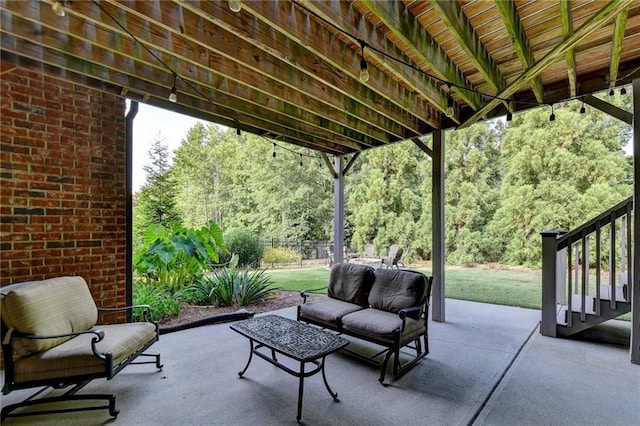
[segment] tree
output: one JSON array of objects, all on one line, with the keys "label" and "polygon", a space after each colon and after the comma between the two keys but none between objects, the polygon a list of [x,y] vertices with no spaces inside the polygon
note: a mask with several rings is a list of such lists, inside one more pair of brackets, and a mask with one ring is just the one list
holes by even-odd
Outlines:
[{"label": "tree", "polygon": [[365,152],[359,158],[360,164],[350,176],[349,182],[345,190],[347,210],[354,228],[351,245],[362,250],[365,244],[372,242],[380,254],[384,255],[387,248],[393,244],[399,244],[410,257],[412,252],[422,206],[420,163],[418,159],[426,155],[411,142],[404,142]]},{"label": "tree", "polygon": [[513,122],[507,127],[501,149],[502,161],[505,167],[504,176],[501,187],[502,204],[495,214],[490,229],[491,242],[503,253],[502,262],[536,267],[540,266],[541,231],[548,229],[570,229],[595,216],[629,195],[630,170],[622,152],[624,141],[624,124],[599,112],[588,109],[586,114],[579,114],[577,102],[556,108],[556,120],[550,123],[548,112],[540,108],[514,116]]},{"label": "tree", "polygon": [[149,153],[151,164],[143,167],[147,175],[147,179],[137,198],[137,204],[135,208],[135,215],[134,232],[139,236],[151,223],[167,227],[173,222],[180,222],[180,216],[176,206],[175,196],[176,192],[175,183],[170,168],[168,147],[159,135],[152,143]]}]

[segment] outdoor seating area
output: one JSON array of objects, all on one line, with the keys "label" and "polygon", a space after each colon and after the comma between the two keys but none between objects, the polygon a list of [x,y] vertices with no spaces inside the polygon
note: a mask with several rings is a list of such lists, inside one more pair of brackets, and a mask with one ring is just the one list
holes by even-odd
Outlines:
[{"label": "outdoor seating area", "polygon": [[[40,415],[66,412],[70,410],[108,410],[108,415],[117,417],[116,396],[113,392],[87,393],[76,393],[93,380],[102,378],[110,380],[129,364],[155,364],[156,370],[161,370],[160,355],[143,353],[159,339],[158,325],[149,321],[97,326],[98,310],[83,278],[75,276],[67,276],[6,286],[1,288],[2,346],[5,366],[3,395],[17,390],[49,387],[66,390],[62,395],[35,399],[40,391],[21,401],[10,404],[3,397],[2,420],[10,416],[20,416],[24,413],[13,411],[26,407],[35,408]],[[73,401],[93,401],[93,405],[70,408],[64,404]],[[140,356],[152,357],[154,361],[142,362],[135,361]],[[108,405],[95,405],[97,400]]]},{"label": "outdoor seating area", "polygon": [[[331,271],[328,287],[328,297],[323,299],[307,303],[307,292],[302,292],[303,304],[298,307],[297,320],[313,324],[387,348],[366,359],[376,360],[380,367],[379,383],[384,383],[388,363],[393,356],[392,371],[394,377],[401,376],[429,353],[428,338],[428,314],[429,300],[433,278],[416,271],[396,271],[380,269],[375,270],[367,265],[346,264],[336,264]],[[410,360],[401,362],[400,351],[405,348],[416,352]]]},{"label": "outdoor seating area", "polygon": [[[637,366],[628,362],[629,322],[612,321],[610,326],[622,337],[622,342],[605,342],[586,339],[553,339],[538,334],[541,311],[447,299],[449,321],[429,323],[430,353],[407,374],[383,387],[373,378],[378,368],[340,351],[326,358],[326,375],[332,389],[339,394],[339,401],[334,401],[327,393],[320,374],[305,379],[303,422],[309,425],[391,424],[468,425],[552,424],[557,425],[625,425],[640,424],[637,386],[640,376]],[[155,424],[266,425],[296,424],[297,380],[273,366],[262,363],[251,366],[242,379],[237,374],[244,367],[249,346],[247,339],[230,329],[229,322],[166,334],[154,347],[163,354],[164,369],[161,374],[144,366],[131,366],[119,373],[117,381],[93,380],[85,390],[94,393],[116,393],[120,402],[117,424],[151,425]],[[78,425],[103,424],[111,419],[106,411],[6,419],[5,425]],[[28,391],[17,391],[3,397],[3,405],[18,400]],[[296,308],[288,308],[269,313],[295,319]],[[367,342],[354,341],[348,345],[367,350]]]}]

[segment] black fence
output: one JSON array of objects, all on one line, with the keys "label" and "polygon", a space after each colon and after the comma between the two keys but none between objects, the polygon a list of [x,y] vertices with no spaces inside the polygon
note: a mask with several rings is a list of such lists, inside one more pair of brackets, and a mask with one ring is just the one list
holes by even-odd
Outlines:
[{"label": "black fence", "polygon": [[303,260],[327,259],[327,248],[333,243],[328,240],[288,240],[271,238],[273,239],[263,239],[263,242],[266,248],[286,248],[294,250],[302,255]]}]

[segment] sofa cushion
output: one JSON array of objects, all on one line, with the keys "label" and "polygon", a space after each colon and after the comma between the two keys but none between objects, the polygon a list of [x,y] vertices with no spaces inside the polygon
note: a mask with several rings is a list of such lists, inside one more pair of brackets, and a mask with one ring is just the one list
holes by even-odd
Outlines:
[{"label": "sofa cushion", "polygon": [[[2,290],[1,307],[2,319],[9,328],[27,334],[42,335],[57,335],[83,331],[91,328],[97,323],[98,311],[87,285],[83,278],[75,276],[67,276],[15,285]],[[29,339],[19,338],[13,339],[13,348],[20,357],[48,350],[70,339],[71,337],[52,339]]]},{"label": "sofa cushion", "polygon": [[307,303],[300,306],[300,310],[299,319],[312,321],[318,323],[334,328],[339,328],[341,324],[341,318],[345,315],[363,309],[363,307],[359,305],[335,299],[327,298]]},{"label": "sofa cushion", "polygon": [[[397,314],[372,308],[368,308],[346,315],[342,318],[343,330],[348,333],[361,336],[391,346],[394,342],[394,336],[399,331],[402,326],[402,321]],[[400,337],[401,341],[414,337],[416,337],[425,332],[425,324],[423,319],[416,319],[406,317],[405,328]]]},{"label": "sofa cushion", "polygon": [[[20,359],[15,361],[15,382],[20,383],[85,375],[104,375],[108,372],[105,362],[94,355],[91,348],[91,339],[96,336],[93,334],[82,334],[44,352]],[[151,323],[126,323],[128,324],[102,325],[95,328],[104,331],[104,339],[97,344],[97,349],[102,353],[112,353],[114,369],[136,351],[151,341],[156,339],[155,325]]]},{"label": "sofa cushion", "polygon": [[333,266],[330,273],[328,292],[329,297],[347,302],[356,304],[364,307],[368,306],[368,295],[374,280],[374,269],[366,265],[347,263],[341,263]]},{"label": "sofa cushion", "polygon": [[375,271],[375,280],[370,292],[368,300],[371,307],[382,310],[395,313],[402,309],[418,305],[426,295],[427,283],[426,276],[419,272],[406,270],[380,269]]}]

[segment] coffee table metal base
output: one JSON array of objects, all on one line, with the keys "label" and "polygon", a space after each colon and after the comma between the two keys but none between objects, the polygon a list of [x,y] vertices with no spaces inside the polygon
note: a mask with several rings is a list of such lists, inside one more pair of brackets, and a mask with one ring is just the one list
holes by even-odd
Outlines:
[{"label": "coffee table metal base", "polygon": [[[249,358],[244,368],[238,373],[240,377],[244,375],[252,361],[254,354],[287,373],[299,379],[297,410],[297,422],[301,420],[304,385],[305,378],[321,372],[325,387],[334,400],[338,401],[338,394],[331,389],[328,383],[325,372],[325,360],[326,356],[346,346],[349,342],[345,339],[293,320],[275,315],[266,315],[268,316],[257,317],[234,324],[230,328],[248,338],[250,343],[250,351]],[[278,361],[277,354],[283,355],[299,362],[300,366],[299,372]],[[306,364],[314,364],[312,370],[306,370]]]},{"label": "coffee table metal base", "polygon": [[[291,375],[299,378],[298,392],[297,415],[296,419],[299,423],[301,419],[304,384],[304,379],[321,372],[324,384],[327,390],[333,399],[338,401],[338,394],[331,389],[327,381],[324,366],[325,356],[318,360],[305,361],[300,361],[300,370],[296,371],[277,361],[275,351],[271,350],[271,356],[263,353],[258,349],[266,347],[264,344],[254,344],[254,340],[250,338],[250,354],[246,365],[242,371],[238,372],[238,376],[242,377],[251,363],[253,354],[254,354]],[[309,371],[305,371],[305,364],[310,363],[315,365],[314,369]]]}]

